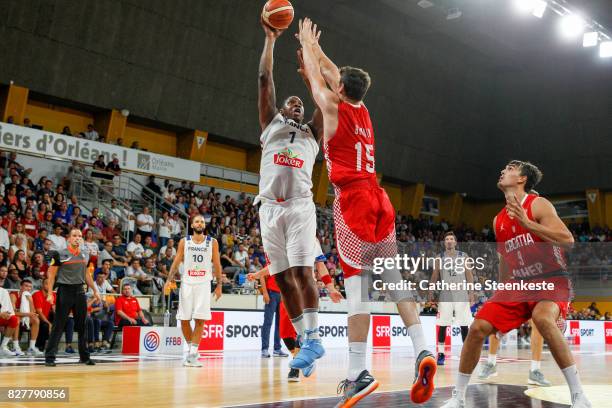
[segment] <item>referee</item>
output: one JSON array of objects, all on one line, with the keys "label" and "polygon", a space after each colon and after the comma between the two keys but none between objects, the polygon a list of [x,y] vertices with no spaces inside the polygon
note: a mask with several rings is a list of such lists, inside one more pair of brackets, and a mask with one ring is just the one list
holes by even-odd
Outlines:
[{"label": "referee", "polygon": [[72,310],[78,335],[78,346],[80,358],[79,362],[88,365],[96,365],[91,359],[86,344],[86,328],[87,302],[84,287],[86,283],[92,290],[96,304],[100,302],[100,296],[97,288],[87,270],[88,255],[81,252],[82,234],[79,229],[73,228],[69,234],[67,248],[50,253],[52,257],[48,271],[48,279],[47,284],[48,292],[47,301],[53,302],[53,288],[56,281],[58,287],[56,301],[56,309],[52,329],[45,352],[45,365],[49,367],[56,366],[55,360],[60,339],[66,325],[70,311]]}]

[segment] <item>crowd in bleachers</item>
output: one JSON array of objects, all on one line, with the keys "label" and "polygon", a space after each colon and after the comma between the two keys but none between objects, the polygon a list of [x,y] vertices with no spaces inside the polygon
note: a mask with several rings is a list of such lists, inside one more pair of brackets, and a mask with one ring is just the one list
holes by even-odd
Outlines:
[{"label": "crowd in bleachers", "polygon": [[[88,212],[81,206],[77,197],[70,194],[70,177],[51,179],[45,176],[36,181],[30,179],[31,170],[21,165],[15,153],[0,152],[0,287],[14,291],[13,308],[20,309],[21,293],[41,291],[50,261],[50,252],[66,247],[66,236],[71,228],[79,228],[84,234],[83,250],[90,255],[90,269],[102,294],[119,292],[129,299],[136,295],[151,295],[156,307],[163,301],[163,286],[175,256],[178,241],[187,231],[179,216],[177,208],[190,215],[201,214],[206,218],[206,231],[219,241],[221,254],[223,289],[224,293],[257,293],[253,283],[247,281],[245,274],[263,269],[267,262],[260,236],[258,213],[251,197],[243,194],[236,198],[186,182],[176,183],[166,180],[161,185],[151,176],[144,195],[154,193],[163,197],[159,219],[154,219],[146,206],[138,215],[118,208],[116,201],[111,202],[110,210],[103,214],[97,207]],[[434,222],[432,217],[422,216],[417,218],[398,216],[395,224],[400,254],[435,256],[440,253],[444,233],[453,229],[459,242],[470,241],[461,249],[467,252],[491,251],[490,261],[496,259],[491,245],[478,245],[495,240],[490,226],[476,231],[464,225],[451,225],[446,221]],[[90,304],[91,347],[107,348],[111,330],[118,324],[150,324],[138,310],[118,313],[110,300],[100,305]],[[326,259],[325,263],[337,289],[344,294],[344,278],[334,241],[333,219],[329,205],[319,209],[317,234]],[[570,227],[578,242],[612,242],[612,232],[606,228],[589,229],[587,224],[572,223]],[[20,317],[30,318],[29,330],[43,331],[45,324],[49,325],[51,307],[43,303],[35,304],[30,306],[37,311],[18,312]],[[577,318],[609,319],[610,315],[585,310],[572,314]],[[437,312],[435,303],[429,302],[426,294],[421,294],[423,312],[433,314]],[[495,266],[492,262],[477,278],[482,280],[496,276]],[[83,136],[95,141],[95,130],[92,126]],[[417,278],[426,279],[432,272],[424,269]],[[325,286],[319,285],[321,297],[328,295]],[[71,333],[67,334],[67,348],[71,349]],[[33,349],[44,347],[38,338]],[[119,283],[127,283],[127,295]]]}]

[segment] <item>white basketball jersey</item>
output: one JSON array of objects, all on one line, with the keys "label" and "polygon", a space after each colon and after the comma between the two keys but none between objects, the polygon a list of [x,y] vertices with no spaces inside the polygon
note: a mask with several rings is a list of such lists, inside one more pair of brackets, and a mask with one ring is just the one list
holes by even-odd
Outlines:
[{"label": "white basketball jersey", "polygon": [[280,200],[284,201],[294,198],[312,197],[312,171],[319,148],[318,144],[311,128],[305,124],[300,124],[278,113],[262,133],[260,140],[262,148],[262,154],[260,168],[259,195],[255,202],[259,202],[260,197],[273,201]]},{"label": "white basketball jersey", "polygon": [[212,254],[213,242],[211,236],[206,236],[203,242],[198,244],[193,241],[191,236],[187,236],[185,239],[183,264],[184,268],[182,278],[181,277],[182,283],[196,284],[197,283],[205,283],[212,279]]},{"label": "white basketball jersey", "polygon": [[[460,283],[467,282],[467,276],[465,272],[465,260],[457,261],[458,258],[465,258],[466,254],[460,251],[456,251],[454,257],[446,255],[445,251],[442,253],[441,258],[442,264],[440,270],[440,281],[447,283]],[[441,291],[440,297],[440,301],[467,301],[467,291],[463,290],[456,290],[454,291]],[[457,263],[461,267],[456,267]]]}]

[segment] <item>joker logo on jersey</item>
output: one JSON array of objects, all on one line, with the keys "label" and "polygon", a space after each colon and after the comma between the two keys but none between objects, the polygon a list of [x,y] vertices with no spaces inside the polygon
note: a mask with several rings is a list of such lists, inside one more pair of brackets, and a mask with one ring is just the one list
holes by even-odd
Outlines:
[{"label": "joker logo on jersey", "polygon": [[274,155],[274,164],[282,166],[298,168],[303,168],[304,161],[298,158],[299,154],[293,153],[290,148],[286,148],[286,149]]}]

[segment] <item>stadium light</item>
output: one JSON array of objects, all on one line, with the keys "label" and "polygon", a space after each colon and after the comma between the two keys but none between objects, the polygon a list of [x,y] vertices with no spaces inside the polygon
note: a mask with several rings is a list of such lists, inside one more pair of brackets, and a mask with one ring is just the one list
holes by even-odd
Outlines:
[{"label": "stadium light", "polygon": [[542,18],[547,8],[548,4],[546,1],[542,0],[534,0],[534,6],[532,11],[532,15],[538,18]]},{"label": "stadium light", "polygon": [[426,9],[434,6],[434,4],[432,1],[426,0],[421,0],[416,4],[420,7]]},{"label": "stadium light", "polygon": [[448,10],[448,11],[446,19],[449,20],[457,19],[461,17],[462,15],[462,11],[461,11],[457,8],[452,8]]},{"label": "stadium light", "polygon": [[561,19],[560,26],[561,32],[564,37],[569,38],[574,38],[583,33],[585,26],[585,21],[579,16],[574,14],[570,14],[565,16]]},{"label": "stadium light", "polygon": [[583,39],[583,47],[596,47],[599,41],[599,33],[597,32],[588,32],[584,34]]},{"label": "stadium light", "polygon": [[611,58],[612,56],[612,41],[605,41],[600,44],[600,50],[599,54],[601,58]]},{"label": "stadium light", "polygon": [[529,13],[533,11],[535,4],[535,0],[516,0],[514,1],[515,7],[519,12],[525,13]]}]

